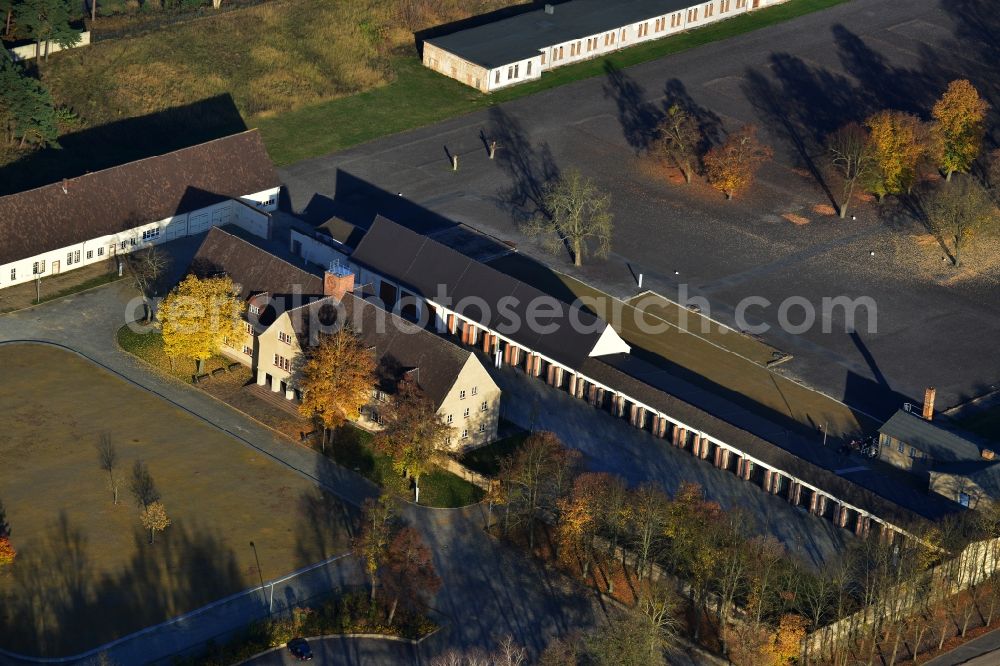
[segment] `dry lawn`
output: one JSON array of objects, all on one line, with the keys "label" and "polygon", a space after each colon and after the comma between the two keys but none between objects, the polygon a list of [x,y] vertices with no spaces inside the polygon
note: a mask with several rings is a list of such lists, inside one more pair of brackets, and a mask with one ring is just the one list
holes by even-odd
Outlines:
[{"label": "dry lawn", "polygon": [[219,95],[231,95],[244,118],[274,114],[377,87],[392,80],[389,53],[413,46],[412,31],[512,4],[509,0],[478,0],[463,3],[456,0],[285,0],[261,5],[166,28],[135,38],[100,42],[87,48],[61,53],[42,72],[58,103],[72,107],[89,127],[180,106]]},{"label": "dry lawn", "polygon": [[[0,365],[5,371],[0,397],[8,421],[0,443],[0,491],[19,556],[14,565],[0,575],[0,647],[21,652],[50,655],[76,653],[256,584],[258,574],[249,542],[256,542],[264,578],[273,578],[346,549],[348,520],[342,505],[321,494],[308,482],[181,410],[66,351],[40,344],[0,345]],[[128,475],[135,460],[146,462],[173,523],[151,546],[139,524],[137,507],[127,488]],[[101,433],[109,434],[117,447],[120,460],[117,474],[123,481],[119,505],[113,505],[108,475],[99,468],[95,446]]]}]

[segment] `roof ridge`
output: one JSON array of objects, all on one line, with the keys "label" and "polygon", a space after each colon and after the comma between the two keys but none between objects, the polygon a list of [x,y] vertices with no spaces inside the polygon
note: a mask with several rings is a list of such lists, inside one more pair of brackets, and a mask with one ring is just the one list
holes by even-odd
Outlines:
[{"label": "roof ridge", "polygon": [[318,280],[321,276],[311,272],[304,268],[299,266],[268,250],[248,240],[221,227],[216,226],[211,229],[209,234],[216,230],[240,241],[248,245],[254,249],[265,254],[274,259],[287,265],[300,272],[305,273]]},{"label": "roof ridge", "polygon": [[5,199],[39,191],[54,187],[61,187],[64,183],[74,183],[83,179],[103,174],[141,163],[163,158],[199,148],[207,145],[245,135],[255,133],[259,136],[259,130],[255,128],[250,128],[243,131],[213,139],[167,152],[140,158],[94,171],[89,171],[77,176],[66,178],[42,185],[6,195],[0,196],[0,201]]}]

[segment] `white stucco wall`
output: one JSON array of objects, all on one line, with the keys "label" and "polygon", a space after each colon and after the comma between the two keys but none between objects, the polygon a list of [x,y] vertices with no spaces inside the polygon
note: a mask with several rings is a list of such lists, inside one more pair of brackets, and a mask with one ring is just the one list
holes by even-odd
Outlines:
[{"label": "white stucco wall", "polygon": [[[45,277],[101,262],[120,254],[206,231],[213,226],[236,224],[250,232],[266,238],[270,224],[268,215],[263,214],[277,209],[278,187],[241,198],[243,202],[253,206],[259,213],[233,200],[226,200],[198,210],[152,222],[119,232],[98,237],[0,265],[0,289],[32,281],[38,276]],[[43,263],[45,268],[36,275],[33,265]]]}]

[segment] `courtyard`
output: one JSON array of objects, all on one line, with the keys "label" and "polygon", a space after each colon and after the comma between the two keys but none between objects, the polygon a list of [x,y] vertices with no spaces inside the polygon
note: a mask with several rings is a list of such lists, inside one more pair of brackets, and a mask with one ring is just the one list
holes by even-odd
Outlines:
[{"label": "courtyard", "polygon": [[[0,397],[7,418],[5,436],[0,442],[0,495],[19,555],[16,563],[0,576],[0,647],[14,652],[51,656],[77,653],[242,590],[346,550],[354,517],[341,503],[319,492],[314,483],[240,443],[198,418],[69,351],[45,344],[0,344],[0,365],[5,371]],[[149,533],[140,526],[137,504],[127,486],[136,460],[146,463],[172,523],[150,546]],[[119,502],[114,504],[108,473],[100,468],[96,446],[102,435],[110,437],[118,453]]]}]

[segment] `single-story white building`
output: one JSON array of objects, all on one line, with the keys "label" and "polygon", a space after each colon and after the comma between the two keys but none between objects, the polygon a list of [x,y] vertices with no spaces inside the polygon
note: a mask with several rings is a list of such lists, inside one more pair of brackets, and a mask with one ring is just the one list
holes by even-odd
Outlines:
[{"label": "single-story white building", "polygon": [[497,21],[425,40],[423,44],[423,65],[486,93],[539,78],[543,72],[556,67],[596,57],[640,43],[657,39],[771,5],[779,4],[788,0],[623,0],[572,0],[559,4],[553,4]]},{"label": "single-story white building", "polygon": [[256,129],[157,156],[137,161],[0,198],[0,289],[91,264],[150,245],[204,232],[213,227],[234,223],[261,237],[270,235],[270,212],[276,209],[281,183]]}]

